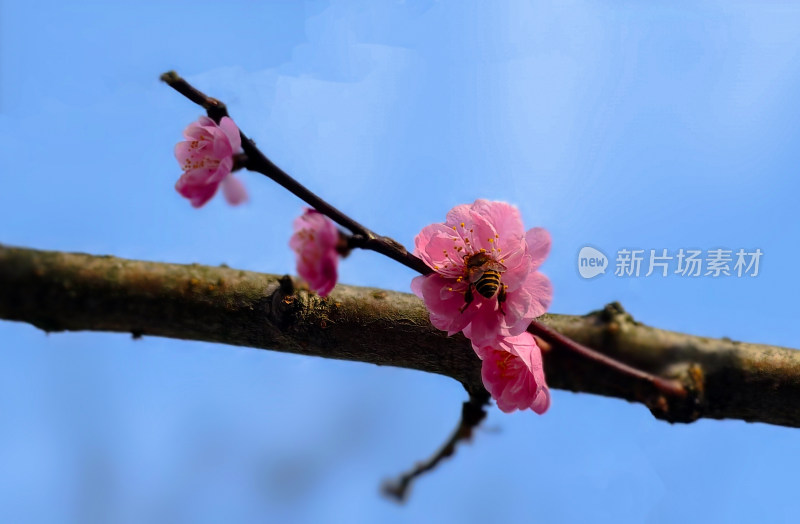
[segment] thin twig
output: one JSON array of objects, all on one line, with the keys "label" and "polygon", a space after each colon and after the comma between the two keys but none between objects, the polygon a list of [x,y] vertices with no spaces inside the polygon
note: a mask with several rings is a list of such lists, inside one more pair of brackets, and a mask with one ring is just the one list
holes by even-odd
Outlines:
[{"label": "thin twig", "polygon": [[537,320],[533,320],[528,329],[529,332],[540,337],[554,346],[565,348],[587,359],[598,363],[622,374],[637,378],[652,385],[661,393],[678,398],[685,398],[688,393],[681,381],[665,379],[633,367],[576,342]]},{"label": "thin twig", "polygon": [[[379,235],[350,217],[311,191],[277,166],[240,130],[242,146],[246,159],[240,157],[243,167],[265,175],[311,206],[351,232],[355,238],[351,246],[375,251],[391,258],[412,269],[424,274],[432,271],[422,261],[410,253],[399,243],[390,238]],[[161,80],[193,102],[206,109],[208,116],[218,123],[220,119],[228,115],[227,109],[224,103],[201,92],[173,71],[161,74]]]},{"label": "thin twig", "polygon": [[384,494],[398,502],[405,502],[409,489],[416,478],[433,469],[443,460],[453,455],[459,442],[468,441],[471,437],[475,428],[480,424],[487,414],[485,408],[489,402],[489,395],[484,391],[476,394],[471,392],[469,400],[463,403],[461,417],[457,426],[453,433],[440,449],[429,458],[417,464],[409,471],[392,480],[386,481],[383,485],[382,490]]}]

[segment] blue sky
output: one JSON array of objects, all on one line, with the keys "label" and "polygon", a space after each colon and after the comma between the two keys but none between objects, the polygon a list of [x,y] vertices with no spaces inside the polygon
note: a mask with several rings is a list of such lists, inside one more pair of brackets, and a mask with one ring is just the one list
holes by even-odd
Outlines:
[{"label": "blue sky", "polygon": [[[277,164],[368,226],[411,246],[415,234],[455,205],[484,197],[518,204],[528,227],[544,226],[553,234],[553,252],[543,268],[555,285],[553,312],[582,314],[617,299],[641,322],[694,334],[800,347],[800,326],[795,319],[800,227],[796,214],[800,69],[800,6],[791,2],[272,2],[5,2],[0,3],[0,138],[6,151],[0,196],[0,243],[173,262],[216,264],[274,273],[293,272],[289,229],[302,204],[259,175],[243,173],[252,201],[234,210],[219,199],[196,211],[172,189],[179,172],[171,151],[184,126],[199,115],[198,109],[158,81],[159,74],[173,68],[228,105],[233,117]],[[702,421],[683,427],[656,421],[641,405],[556,390],[547,415],[492,413],[473,443],[416,485],[409,503],[400,508],[378,496],[378,484],[435,449],[455,424],[464,395],[458,383],[416,372],[201,343],[97,333],[44,334],[27,325],[1,322],[0,341],[0,520],[11,522],[402,522],[406,521],[675,522],[789,522],[800,510],[796,496],[797,430],[735,421]],[[577,274],[576,253],[589,244],[612,256],[620,249],[762,249],[758,278],[600,277],[586,281]],[[412,272],[372,253],[355,253],[341,267],[341,282],[407,291]]]}]

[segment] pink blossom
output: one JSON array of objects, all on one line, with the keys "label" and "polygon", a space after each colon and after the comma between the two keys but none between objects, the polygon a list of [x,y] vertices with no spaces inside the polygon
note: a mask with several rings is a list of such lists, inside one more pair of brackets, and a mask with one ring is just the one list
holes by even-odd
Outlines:
[{"label": "pink blossom", "polygon": [[197,122],[190,124],[184,131],[185,140],[175,146],[175,155],[184,172],[175,185],[176,190],[183,196],[189,199],[193,207],[199,208],[212,198],[221,184],[225,198],[231,205],[236,205],[247,200],[247,193],[241,182],[232,174],[233,162],[233,155],[241,149],[241,140],[238,126],[228,117],[223,117],[218,125],[210,118],[202,115]]},{"label": "pink blossom", "polygon": [[290,240],[290,247],[296,252],[297,270],[299,275],[308,282],[309,286],[321,296],[327,296],[336,284],[337,278],[339,231],[333,222],[324,215],[313,209],[306,209],[304,213],[294,221],[294,233]]},{"label": "pink blossom", "polygon": [[[539,227],[525,232],[518,209],[506,203],[477,200],[473,204],[456,206],[447,215],[445,223],[436,223],[425,227],[415,238],[415,254],[435,271],[431,274],[415,278],[412,282],[412,291],[423,300],[429,311],[432,324],[451,335],[461,331],[478,346],[490,345],[504,337],[518,335],[524,331],[533,319],[545,313],[551,301],[552,291],[549,279],[537,270],[548,254],[550,247],[550,233]],[[489,285],[493,280],[497,283],[496,287]]]},{"label": "pink blossom", "polygon": [[482,361],[482,379],[485,387],[495,400],[500,410],[509,413],[517,409],[522,410],[529,408],[541,415],[550,407],[550,393],[545,381],[541,352],[532,335],[526,331],[520,335],[506,338],[493,346],[473,347]]}]

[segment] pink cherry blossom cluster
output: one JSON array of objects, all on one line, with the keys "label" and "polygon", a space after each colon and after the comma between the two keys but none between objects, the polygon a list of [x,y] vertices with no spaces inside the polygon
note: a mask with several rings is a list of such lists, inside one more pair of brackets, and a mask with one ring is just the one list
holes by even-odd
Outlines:
[{"label": "pink cherry blossom cluster", "polygon": [[[482,362],[482,381],[503,412],[529,408],[542,414],[549,408],[550,398],[544,375],[541,352],[533,336],[526,330],[532,320],[546,312],[553,293],[549,279],[537,270],[550,250],[550,236],[546,230],[536,227],[525,232],[518,209],[506,203],[477,200],[473,204],[457,206],[448,213],[445,222],[428,225],[415,238],[415,253],[433,272],[412,280],[412,291],[423,300],[429,311],[432,324],[450,335],[463,331]],[[196,207],[201,207],[212,198],[221,185],[227,201],[235,206],[247,199],[246,189],[233,174],[234,156],[242,148],[239,128],[229,117],[223,117],[218,124],[204,115],[184,129],[185,140],[176,145],[175,154],[184,172],[176,184],[176,190]],[[330,219],[313,209],[308,209],[295,220],[290,246],[296,253],[297,271],[320,296],[327,296],[336,285],[338,264],[342,249],[340,232]]]},{"label": "pink cherry blossom cluster", "polygon": [[448,213],[445,222],[426,226],[415,239],[415,254],[433,270],[431,274],[414,278],[411,290],[423,300],[429,311],[432,324],[451,335],[460,331],[471,340],[473,348],[482,361],[482,377],[485,386],[503,412],[529,408],[538,413],[544,413],[549,407],[550,395],[544,379],[541,352],[533,336],[525,330],[532,320],[546,312],[552,298],[552,289],[549,279],[537,270],[551,249],[549,232],[539,227],[525,231],[518,209],[506,203],[478,200],[472,204],[457,206]]},{"label": "pink cherry blossom cluster", "polygon": [[177,182],[175,187],[180,194],[190,200],[192,207],[199,208],[212,198],[221,184],[226,200],[232,205],[240,204],[247,199],[247,193],[242,183],[232,174],[233,164],[233,155],[241,150],[241,139],[238,127],[229,117],[223,117],[218,125],[210,118],[202,116],[184,130],[185,141],[179,142],[175,148],[175,155],[184,172]]}]

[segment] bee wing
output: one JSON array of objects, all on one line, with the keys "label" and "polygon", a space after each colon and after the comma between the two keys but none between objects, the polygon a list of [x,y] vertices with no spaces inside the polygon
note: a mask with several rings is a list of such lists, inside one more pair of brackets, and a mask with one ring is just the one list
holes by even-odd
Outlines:
[{"label": "bee wing", "polygon": [[469,269],[469,282],[473,284],[479,280],[484,274],[487,268],[481,267],[474,267]]},{"label": "bee wing", "polygon": [[494,270],[500,272],[505,272],[507,269],[504,265],[499,262],[495,261],[490,261],[484,266],[483,270],[489,269]]}]

